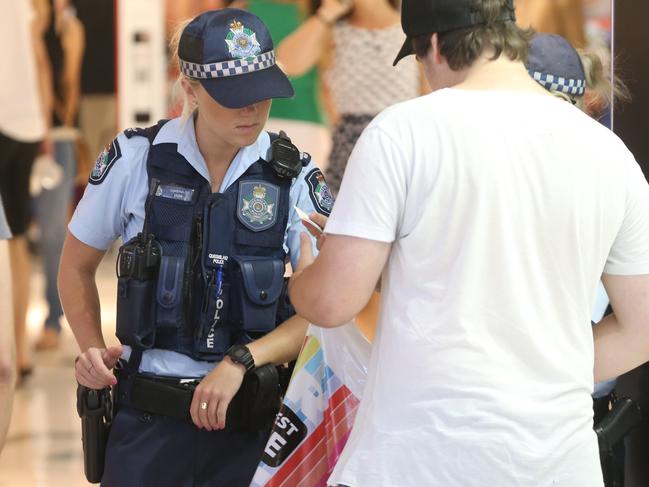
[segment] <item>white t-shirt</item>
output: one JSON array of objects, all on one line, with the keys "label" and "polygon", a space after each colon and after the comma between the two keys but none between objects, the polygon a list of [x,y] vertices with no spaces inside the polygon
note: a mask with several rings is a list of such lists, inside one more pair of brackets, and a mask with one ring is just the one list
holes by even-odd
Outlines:
[{"label": "white t-shirt", "polygon": [[0,50],[0,87],[0,132],[16,140],[23,142],[37,142],[45,136],[46,126],[41,106],[35,53],[31,29],[35,14],[30,0],[13,0],[2,4],[2,15],[0,15],[0,35],[1,45],[5,47]]},{"label": "white t-shirt", "polygon": [[596,437],[592,429],[593,342],[590,318],[597,283],[603,271],[612,274],[649,274],[649,188],[632,155],[617,137],[566,102],[543,94],[447,89],[389,108],[365,130],[352,155],[328,226],[327,232],[394,243],[383,277],[382,306],[367,383],[353,432],[329,483],[353,486],[534,487],[544,486],[595,487],[602,485]]}]

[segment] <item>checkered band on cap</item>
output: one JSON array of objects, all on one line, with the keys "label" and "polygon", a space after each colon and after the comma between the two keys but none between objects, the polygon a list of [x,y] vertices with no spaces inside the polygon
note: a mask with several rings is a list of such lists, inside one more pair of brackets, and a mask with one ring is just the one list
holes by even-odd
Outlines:
[{"label": "checkered band on cap", "polygon": [[550,91],[563,93],[574,96],[583,96],[585,92],[586,82],[585,80],[577,79],[569,79],[562,77],[535,71],[530,71],[531,76],[544,87]]},{"label": "checkered band on cap", "polygon": [[275,52],[272,50],[250,58],[238,59],[222,62],[206,64],[198,64],[180,60],[181,71],[186,75],[192,78],[201,79],[209,79],[233,76],[249,73],[266,69],[275,65]]}]

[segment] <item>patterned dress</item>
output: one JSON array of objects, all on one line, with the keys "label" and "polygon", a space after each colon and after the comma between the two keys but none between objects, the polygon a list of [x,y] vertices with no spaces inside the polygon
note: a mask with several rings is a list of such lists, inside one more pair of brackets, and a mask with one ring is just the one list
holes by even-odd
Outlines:
[{"label": "patterned dress", "polygon": [[336,24],[332,30],[333,46],[331,65],[323,74],[325,82],[330,92],[334,107],[340,118],[333,130],[333,144],[326,173],[328,183],[334,195],[338,192],[347,161],[358,138],[373,117],[387,107],[398,102],[418,96],[420,91],[419,69],[413,55],[404,59],[395,67],[391,65],[405,38],[399,24],[383,29],[367,29],[355,27],[345,20]]}]

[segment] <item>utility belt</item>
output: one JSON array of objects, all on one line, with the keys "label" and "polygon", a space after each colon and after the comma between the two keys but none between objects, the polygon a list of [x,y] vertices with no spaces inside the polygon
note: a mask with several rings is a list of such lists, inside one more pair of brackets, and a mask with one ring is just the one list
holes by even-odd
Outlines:
[{"label": "utility belt", "polygon": [[[77,392],[77,409],[82,422],[82,441],[84,457],[84,470],[87,480],[91,483],[99,483],[103,475],[106,449],[115,411],[122,405],[145,412],[174,418],[191,423],[190,408],[196,386],[201,382],[200,378],[187,379],[155,376],[150,374],[130,373],[130,364],[122,360],[114,370],[119,382],[113,389],[107,388],[97,391],[79,385]],[[269,364],[252,370],[245,375],[241,387],[228,406],[225,426],[236,431],[255,432],[271,426],[280,407],[281,397],[290,377],[290,368],[273,366]]]},{"label": "utility belt", "polygon": [[[135,374],[132,378],[124,377],[120,369],[115,369],[118,381],[115,397],[118,406],[126,406],[146,412],[191,422],[190,407],[194,392],[201,380],[197,378],[179,378],[155,376],[148,374]],[[278,412],[281,401],[280,368],[269,364],[252,370],[245,375],[241,386],[229,404],[226,419],[226,425],[235,430],[253,432],[270,426]],[[127,393],[123,393],[125,388],[131,388]]]}]

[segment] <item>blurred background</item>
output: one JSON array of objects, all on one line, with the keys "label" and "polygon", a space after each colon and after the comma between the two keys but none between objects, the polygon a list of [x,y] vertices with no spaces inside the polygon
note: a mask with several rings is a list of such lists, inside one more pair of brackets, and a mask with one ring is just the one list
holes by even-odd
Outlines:
[{"label": "blurred background", "polygon": [[[21,279],[13,284],[18,370],[18,382],[8,434],[0,458],[0,486],[67,486],[88,485],[84,477],[73,365],[78,349],[59,306],[55,279],[65,226],[84,188],[96,157],[118,132],[129,127],[144,127],[179,113],[173,90],[178,68],[167,57],[167,43],[179,22],[208,9],[222,8],[228,4],[252,10],[265,21],[272,33],[280,62],[295,84],[296,98],[273,102],[269,130],[285,130],[298,146],[312,155],[333,182],[340,178],[353,141],[342,135],[359,132],[376,113],[389,104],[428,92],[414,61],[400,64],[398,93],[391,92],[385,80],[395,75],[388,64],[368,60],[364,74],[345,71],[346,46],[353,45],[359,59],[379,58],[383,49],[386,58],[392,60],[403,40],[396,9],[376,26],[363,19],[361,8],[333,26],[326,54],[314,56],[297,66],[290,42],[281,44],[311,16],[320,2],[305,0],[253,0],[229,2],[221,0],[9,0],[23,5],[29,15],[5,22],[24,22],[44,49],[36,55],[38,81],[52,95],[48,132],[32,165],[30,177],[31,222],[25,234],[14,243],[26,246],[26,258],[15,260]],[[649,78],[646,48],[648,42],[645,24],[649,16],[647,3],[604,0],[516,0],[518,22],[542,32],[560,33],[578,47],[594,51],[628,84],[633,99],[626,107],[598,107],[594,115],[622,137],[649,175],[649,139],[646,135]],[[114,254],[109,253],[100,267],[98,280],[105,338],[114,342],[116,281],[114,274]],[[627,483],[631,487],[649,487],[645,463],[649,430],[646,423],[627,441]],[[644,367],[621,379],[618,390],[635,397],[643,404],[649,403],[649,375]],[[24,93],[20,74],[3,62],[2,100],[20,100]],[[11,51],[17,40],[8,29],[0,29],[3,50]],[[12,122],[0,119],[0,133]]]}]

